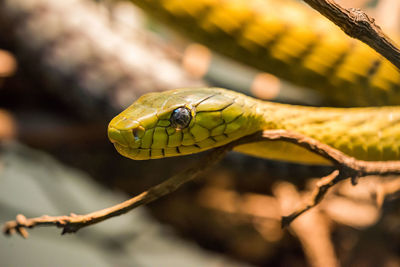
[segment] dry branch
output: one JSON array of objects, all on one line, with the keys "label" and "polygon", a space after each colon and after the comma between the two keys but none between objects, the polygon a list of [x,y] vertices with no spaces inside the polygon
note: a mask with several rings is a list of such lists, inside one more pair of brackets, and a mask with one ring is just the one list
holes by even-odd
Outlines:
[{"label": "dry branch", "polygon": [[338,150],[331,147],[316,140],[298,133],[282,130],[274,130],[270,131],[263,131],[260,140],[264,140],[287,141],[301,146],[331,161],[336,168],[336,170],[329,175],[321,179],[313,193],[310,203],[306,203],[296,211],[289,215],[282,218],[282,227],[288,226],[292,221],[305,212],[320,203],[330,188],[343,180],[350,178],[353,185],[356,185],[357,179],[363,177],[371,175],[379,175],[383,176],[394,175],[400,175],[400,161],[368,161],[358,160],[343,153]]},{"label": "dry branch", "polygon": [[309,5],[316,10],[340,27],[345,33],[352,37],[360,40],[368,45],[387,59],[399,69],[400,69],[400,49],[396,46],[395,42],[386,35],[384,33],[379,26],[375,24],[375,20],[369,17],[366,13],[359,9],[351,8],[347,9],[342,7],[332,0],[303,0]]},{"label": "dry branch", "polygon": [[[316,210],[309,212],[294,222],[290,227],[298,238],[303,248],[305,254],[311,267],[323,266],[330,267],[339,266],[335,250],[331,238],[330,220],[323,213]],[[291,210],[293,206],[300,202],[301,202],[301,196],[293,184],[286,182],[278,182],[273,189],[273,194],[279,202],[281,213],[284,213]]]},{"label": "dry branch", "polygon": [[[281,214],[286,213],[292,209],[292,207],[301,201],[301,194],[291,183],[285,182],[279,182],[274,185],[273,193],[275,197],[254,193],[239,193],[234,190],[218,188],[218,186],[213,185],[207,187],[201,191],[198,197],[198,203],[202,206],[223,214],[233,216],[245,221],[257,230],[267,242],[275,242],[283,238],[283,232],[280,228],[280,224]],[[305,253],[311,266],[338,266],[333,245],[330,239],[331,233],[330,224],[330,220],[324,213],[317,210],[306,214],[291,224],[290,229],[299,239]]]},{"label": "dry branch", "polygon": [[71,214],[70,216],[49,216],[45,215],[40,217],[28,219],[19,213],[15,221],[10,221],[6,223],[3,229],[3,232],[8,235],[17,232],[22,236],[26,238],[28,234],[24,228],[32,228],[38,226],[56,226],[63,229],[61,234],[73,233],[84,227],[101,222],[109,218],[124,214],[137,207],[151,202],[178,189],[183,184],[191,180],[201,173],[205,171],[222,159],[231,146],[225,146],[211,152],[202,158],[196,165],[191,167],[161,183],[138,195],[128,200],[114,206],[84,215]]},{"label": "dry branch", "polygon": [[53,225],[64,229],[62,233],[73,233],[86,226],[100,222],[112,217],[118,216],[127,212],[137,207],[155,200],[174,191],[183,184],[191,180],[201,173],[208,169],[214,164],[221,160],[225,154],[235,146],[247,143],[263,141],[287,141],[301,146],[331,161],[337,170],[327,177],[321,180],[314,193],[311,202],[305,205],[290,215],[282,218],[282,225],[285,226],[290,224],[293,220],[306,211],[315,206],[322,200],[328,190],[337,183],[350,177],[355,185],[357,177],[358,178],[370,175],[400,175],[400,161],[374,162],[361,161],[348,156],[337,150],[312,138],[293,132],[282,130],[266,130],[243,138],[222,147],[216,149],[205,156],[194,166],[172,177],[160,184],[155,186],[131,199],[112,207],[90,213],[85,215],[55,216],[44,216],[30,219],[26,219],[23,215],[18,215],[16,220],[7,222],[3,228],[4,234],[12,234],[16,232],[27,238],[27,233],[25,228],[32,228],[39,225],[48,226]]}]

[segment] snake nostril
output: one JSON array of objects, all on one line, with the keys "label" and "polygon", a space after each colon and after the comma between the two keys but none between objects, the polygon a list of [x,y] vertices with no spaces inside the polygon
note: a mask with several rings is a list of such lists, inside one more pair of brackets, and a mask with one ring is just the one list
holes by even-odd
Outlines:
[{"label": "snake nostril", "polygon": [[109,127],[108,130],[108,137],[112,143],[117,143],[123,146],[128,146],[128,144],[126,140],[121,133],[121,131],[113,127]]},{"label": "snake nostril", "polygon": [[132,129],[132,131],[135,141],[141,138],[142,138],[145,133],[145,129],[141,126],[139,126],[137,127]]}]

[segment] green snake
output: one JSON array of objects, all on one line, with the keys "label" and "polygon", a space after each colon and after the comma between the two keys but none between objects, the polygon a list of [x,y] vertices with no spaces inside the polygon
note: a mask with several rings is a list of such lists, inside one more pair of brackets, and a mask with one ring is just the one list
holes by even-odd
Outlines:
[{"label": "green snake", "polygon": [[[206,150],[226,144],[240,138],[262,130],[273,129],[281,129],[294,131],[316,139],[342,151],[347,154],[361,160],[400,160],[400,107],[342,108],[303,107],[262,101],[229,90],[218,88],[199,88],[195,89],[179,89],[158,93],[145,94],[111,121],[108,128],[108,135],[118,152],[124,156],[137,160],[153,159],[197,153]],[[291,143],[278,141],[265,141],[237,146],[233,150],[252,155],[267,158],[307,164],[328,164],[327,160],[305,149]]]},{"label": "green snake", "polygon": [[349,37],[331,22],[304,4],[299,2],[284,0],[130,0],[158,20],[167,24],[189,38],[202,43],[216,51],[253,67],[276,75],[286,80],[321,93],[327,105],[347,107],[354,106],[373,106],[396,105],[400,104],[400,73],[394,66],[365,44]]},{"label": "green snake", "polygon": [[[392,65],[363,43],[349,38],[336,27],[303,6],[282,0],[131,0],[151,14],[173,26],[190,37],[203,43],[228,56],[298,84],[321,91],[333,104],[342,106],[395,105],[400,103],[400,73]],[[358,159],[371,161],[400,159],[400,107],[338,108],[305,107],[266,102],[224,89],[216,88],[199,88],[195,89],[181,89],[144,95],[110,122],[107,134],[119,153],[131,159],[143,160],[191,154],[221,146],[261,130],[280,129],[294,131],[316,139]],[[259,157],[308,164],[330,164],[327,160],[297,145],[281,141],[265,141],[236,146],[233,150]]]}]

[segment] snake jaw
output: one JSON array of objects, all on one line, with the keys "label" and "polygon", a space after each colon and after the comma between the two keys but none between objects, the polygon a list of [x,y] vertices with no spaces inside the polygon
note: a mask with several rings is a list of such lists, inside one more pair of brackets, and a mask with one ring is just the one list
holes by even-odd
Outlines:
[{"label": "snake jaw", "polygon": [[115,148],[118,152],[119,153],[124,156],[135,160],[141,159],[136,157],[139,153],[141,151],[137,148],[133,148],[133,149],[122,145],[118,143],[113,143]]}]

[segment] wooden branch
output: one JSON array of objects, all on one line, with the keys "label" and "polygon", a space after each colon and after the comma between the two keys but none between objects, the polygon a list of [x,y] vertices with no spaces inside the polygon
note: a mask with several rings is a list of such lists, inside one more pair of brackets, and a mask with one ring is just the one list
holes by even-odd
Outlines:
[{"label": "wooden branch", "polygon": [[347,9],[342,7],[332,0],[303,0],[309,5],[316,10],[340,27],[345,33],[354,38],[361,40],[387,59],[399,69],[400,69],[400,50],[395,43],[395,42],[385,35],[379,26],[375,24],[375,20],[369,17],[366,13],[359,9],[351,8]]},{"label": "wooden branch", "polygon": [[290,215],[282,218],[282,226],[288,226],[293,220],[306,211],[317,205],[323,198],[328,190],[337,183],[348,178],[352,179],[353,184],[356,184],[357,178],[372,175],[400,175],[400,161],[381,161],[370,162],[355,159],[331,147],[316,140],[298,133],[284,130],[266,130],[237,140],[214,150],[202,158],[197,164],[159,184],[131,199],[112,207],[90,213],[85,215],[55,216],[45,216],[29,219],[26,218],[22,215],[18,215],[15,221],[10,221],[6,223],[3,229],[4,233],[9,235],[17,232],[24,237],[29,236],[25,228],[32,228],[36,226],[55,226],[63,228],[62,234],[75,232],[82,228],[128,212],[137,207],[155,200],[174,191],[183,184],[191,180],[201,173],[208,169],[223,158],[225,154],[235,146],[248,143],[263,141],[284,141],[296,144],[305,148],[331,161],[333,165],[337,168],[331,175],[321,180],[314,193],[311,203],[305,205]]},{"label": "wooden branch", "polygon": [[95,224],[110,218],[124,214],[137,207],[151,202],[176,190],[183,184],[193,179],[201,173],[207,170],[216,163],[219,162],[232,147],[231,145],[227,145],[214,150],[203,157],[198,163],[176,175],[140,194],[126,201],[111,207],[84,215],[71,214],[70,216],[44,216],[28,219],[22,214],[17,215],[16,220],[5,223],[2,231],[7,235],[17,233],[26,238],[29,236],[25,228],[33,228],[37,226],[55,226],[63,229],[61,234],[74,233],[84,227]]},{"label": "wooden branch", "polygon": [[317,140],[296,132],[283,130],[267,130],[262,132],[260,136],[255,138],[259,141],[265,140],[274,141],[286,141],[303,147],[331,161],[334,166],[336,166],[339,171],[352,179],[354,185],[356,182],[356,178],[370,175],[400,175],[400,161],[368,161],[358,160],[336,149]]},{"label": "wooden branch", "polygon": [[290,215],[282,217],[281,224],[282,228],[289,226],[295,219],[305,212],[309,210],[314,207],[321,202],[325,195],[332,186],[336,184],[341,180],[346,179],[346,178],[338,179],[339,175],[339,171],[335,169],[335,171],[320,180],[313,192],[309,203],[305,203],[299,208],[295,211],[290,214]]},{"label": "wooden branch", "polygon": [[266,140],[285,141],[299,145],[331,161],[336,168],[336,170],[329,175],[321,179],[313,193],[310,203],[306,203],[291,214],[282,218],[282,227],[288,226],[292,221],[305,212],[320,203],[329,189],[341,181],[350,178],[353,185],[357,185],[357,179],[363,177],[371,175],[389,176],[390,175],[400,175],[400,161],[368,161],[358,160],[343,153],[338,150],[331,147],[316,140],[298,133],[282,130],[272,130],[262,132],[260,140]]},{"label": "wooden branch", "polygon": [[[335,251],[331,236],[332,236],[332,229],[330,226],[329,218],[320,210],[314,210],[307,213],[290,225],[291,230],[293,231],[299,240],[303,248],[304,253],[310,266],[319,267],[317,266],[332,267],[339,266],[338,260]],[[284,213],[292,209],[292,206],[302,201],[301,200],[301,195],[294,185],[288,182],[279,182],[273,186],[272,193],[279,204],[281,213]]]},{"label": "wooden branch", "polygon": [[[238,192],[232,189],[227,189],[218,185],[210,185],[201,190],[196,198],[199,199],[197,203],[204,208],[210,209],[216,212],[224,214],[223,216],[231,216],[247,223],[253,227],[267,242],[276,242],[284,237],[282,229],[280,229],[281,216],[280,214],[292,209],[293,205],[301,201],[301,193],[296,189],[294,185],[288,182],[279,182],[274,184],[272,192],[275,197],[251,192],[251,193]],[[334,248],[331,239],[331,235],[330,218],[327,217],[323,210],[314,210],[314,212],[309,212],[290,225],[291,229],[296,237],[299,239],[306,257],[311,266],[338,266]]]},{"label": "wooden branch", "polygon": [[238,141],[238,144],[242,144],[250,142],[257,142],[265,140],[274,141],[286,141],[303,147],[329,160],[337,168],[334,172],[327,176],[321,179],[313,193],[310,202],[304,204],[298,209],[289,215],[282,217],[282,227],[287,227],[295,219],[302,214],[320,203],[330,188],[343,180],[350,178],[353,185],[357,185],[357,179],[363,177],[371,175],[389,176],[390,175],[400,175],[400,161],[368,161],[358,160],[345,154],[338,150],[307,136],[295,132],[283,130],[266,130]]}]

